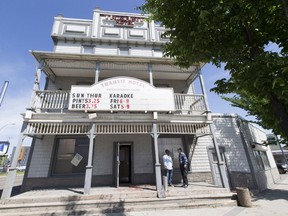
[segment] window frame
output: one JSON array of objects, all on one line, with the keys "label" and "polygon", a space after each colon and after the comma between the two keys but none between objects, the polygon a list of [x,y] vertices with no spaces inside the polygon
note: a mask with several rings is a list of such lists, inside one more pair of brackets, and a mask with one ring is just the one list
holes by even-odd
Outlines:
[{"label": "window frame", "polygon": [[[51,170],[50,175],[53,177],[58,176],[72,176],[85,175],[87,163],[88,163],[89,145],[89,138],[84,136],[76,136],[78,137],[73,136],[67,137],[68,136],[61,137],[60,136],[55,138],[55,142],[53,158]],[[76,171],[77,169],[78,168],[74,168],[74,165],[71,164],[71,172],[57,172],[56,168],[58,161],[58,155],[59,147],[61,140],[65,140],[68,139],[74,140],[74,150],[73,157],[68,160],[73,159],[77,152],[77,148],[79,151],[79,146],[82,145],[83,147],[83,143],[84,141],[84,146],[88,148],[87,149],[84,155],[82,153],[83,158],[79,164],[80,165],[81,165],[83,170],[80,172],[73,172],[73,167]],[[77,147],[78,145],[78,149]]]}]

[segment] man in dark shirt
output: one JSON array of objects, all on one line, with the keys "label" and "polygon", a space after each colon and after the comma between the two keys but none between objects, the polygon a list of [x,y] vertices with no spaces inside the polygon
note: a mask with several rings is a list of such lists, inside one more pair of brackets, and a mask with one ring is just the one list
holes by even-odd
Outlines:
[{"label": "man in dark shirt", "polygon": [[186,188],[188,187],[188,182],[187,175],[188,169],[187,171],[188,162],[187,158],[185,154],[182,150],[182,148],[178,148],[179,157],[179,161],[180,169],[183,181],[183,187]]}]

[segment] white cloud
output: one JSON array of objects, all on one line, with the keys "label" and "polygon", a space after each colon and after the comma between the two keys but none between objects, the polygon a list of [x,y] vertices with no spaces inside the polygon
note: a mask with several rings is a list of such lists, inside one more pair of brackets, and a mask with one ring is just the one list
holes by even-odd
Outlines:
[{"label": "white cloud", "polygon": [[[0,140],[3,141],[9,141],[11,146],[17,145],[20,135],[20,133],[23,121],[23,117],[22,117],[21,113],[25,113],[26,109],[28,106],[31,93],[31,90],[24,90],[18,97],[8,98],[4,98],[5,101],[0,108]],[[12,147],[11,148],[10,146],[9,151],[11,154]],[[24,144],[27,145],[28,143]]]},{"label": "white cloud", "polygon": [[[32,89],[35,70],[31,67],[22,61],[14,61],[13,63],[9,62],[9,64],[7,63],[0,62],[0,80],[2,83],[0,83],[0,88],[2,91],[2,86],[4,85],[4,81],[9,81],[6,93],[3,99],[0,109],[0,141],[9,141],[12,146],[17,145],[20,135],[20,131],[22,126],[23,120],[21,113],[25,113],[29,105],[32,93]],[[12,147],[9,148],[9,153],[11,153]],[[24,144],[27,145],[28,143]]]}]

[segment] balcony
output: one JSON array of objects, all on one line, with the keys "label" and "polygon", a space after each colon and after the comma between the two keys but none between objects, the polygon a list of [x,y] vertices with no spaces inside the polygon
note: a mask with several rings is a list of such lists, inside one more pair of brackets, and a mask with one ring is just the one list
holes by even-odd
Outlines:
[{"label": "balcony", "polygon": [[33,114],[27,119],[28,123],[27,128],[24,133],[29,136],[54,135],[69,135],[73,134],[84,135],[89,133],[91,122],[96,123],[95,128],[95,133],[100,134],[149,134],[152,130],[152,122],[157,122],[157,131],[162,134],[195,134],[200,136],[205,135],[210,133],[209,126],[211,122],[208,117],[205,103],[203,95],[181,94],[174,94],[175,110],[173,113],[165,112],[158,112],[158,116],[155,120],[153,112],[121,112],[101,111],[97,111],[97,118],[93,119],[89,119],[89,114],[84,111],[72,111],[68,110],[70,91],[50,90],[44,91],[35,91],[34,99],[31,108]]},{"label": "balcony", "polygon": [[[70,91],[54,90],[56,91],[50,90],[44,91],[35,91],[35,96],[32,105],[31,109],[38,113],[72,113],[68,110],[69,98]],[[189,94],[174,94],[175,110],[174,115],[193,115],[202,114],[207,111],[203,95]],[[110,110],[107,110],[107,113],[110,113]]]}]

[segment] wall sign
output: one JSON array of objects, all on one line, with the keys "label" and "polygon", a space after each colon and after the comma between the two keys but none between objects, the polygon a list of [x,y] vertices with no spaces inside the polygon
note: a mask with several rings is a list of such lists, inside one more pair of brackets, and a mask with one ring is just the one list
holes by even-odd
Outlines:
[{"label": "wall sign", "polygon": [[80,154],[76,153],[76,154],[71,161],[71,164],[75,165],[73,166],[78,166],[81,161],[83,158]]},{"label": "wall sign", "polygon": [[9,148],[10,142],[8,141],[0,141],[0,155],[4,155],[7,154]]},{"label": "wall sign", "polygon": [[71,90],[68,110],[73,110],[77,111],[81,110],[86,111],[171,111],[175,111],[174,92],[172,88],[157,88],[144,81],[135,78],[125,77],[116,77],[107,79],[88,87],[86,86],[82,86],[72,85]]}]

